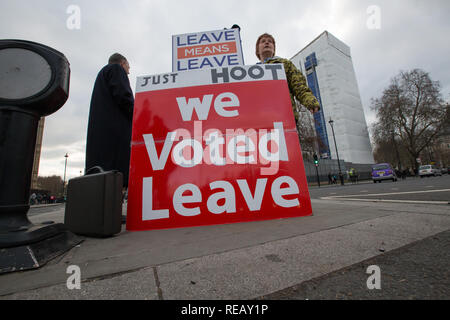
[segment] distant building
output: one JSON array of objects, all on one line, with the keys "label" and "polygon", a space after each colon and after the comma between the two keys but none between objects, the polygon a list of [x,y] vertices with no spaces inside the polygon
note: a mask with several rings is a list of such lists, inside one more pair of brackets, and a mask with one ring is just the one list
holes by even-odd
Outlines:
[{"label": "distant building", "polygon": [[[426,155],[427,151],[430,157],[430,162],[434,161],[439,167],[444,168],[450,167],[450,127],[446,126],[442,131],[442,135],[438,139],[434,146],[428,147],[422,152],[422,156],[423,160],[427,159]],[[426,164],[425,162],[421,164]]]},{"label": "distant building", "polygon": [[321,111],[314,116],[316,133],[320,140],[319,147],[320,158],[327,158],[336,159],[336,151],[333,139],[332,130],[329,123],[330,118],[334,121],[334,131],[340,160],[348,162],[364,164],[373,164],[374,160],[364,113],[349,47],[331,34],[325,31],[303,49],[290,59],[302,72],[306,76],[308,84],[321,105]]},{"label": "distant building", "polygon": [[44,129],[45,117],[41,117],[41,118],[38,124],[38,129],[36,139],[36,143],[35,148],[33,165],[32,174],[31,185],[31,189],[39,189],[38,182],[38,173],[40,160],[40,156],[42,147],[43,133]]}]

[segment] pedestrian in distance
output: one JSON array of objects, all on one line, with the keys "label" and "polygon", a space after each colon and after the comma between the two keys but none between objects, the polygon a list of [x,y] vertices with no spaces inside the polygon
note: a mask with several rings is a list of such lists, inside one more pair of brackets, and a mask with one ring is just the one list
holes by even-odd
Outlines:
[{"label": "pedestrian in distance", "polygon": [[351,168],[349,172],[350,179],[352,184],[358,183],[358,174],[356,170],[357,169]]},{"label": "pedestrian in distance", "polygon": [[406,177],[408,173],[408,169],[404,169],[402,172],[402,177],[401,175],[402,180],[406,179]]},{"label": "pedestrian in distance", "polygon": [[30,205],[35,205],[37,200],[36,200],[37,198],[36,193],[33,192],[30,197]]}]

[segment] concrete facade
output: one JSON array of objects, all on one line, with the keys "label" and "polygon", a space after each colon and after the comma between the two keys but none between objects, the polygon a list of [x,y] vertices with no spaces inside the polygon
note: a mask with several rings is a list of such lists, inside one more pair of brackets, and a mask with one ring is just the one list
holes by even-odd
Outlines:
[{"label": "concrete facade", "polygon": [[321,104],[322,108],[321,112],[315,116],[316,133],[322,141],[319,152],[322,158],[328,158],[337,159],[332,129],[329,123],[330,118],[334,121],[334,129],[339,158],[348,162],[366,164],[373,164],[374,160],[364,113],[350,51],[348,46],[325,30],[312,42],[290,59],[296,67],[300,69],[307,79],[309,86]]}]

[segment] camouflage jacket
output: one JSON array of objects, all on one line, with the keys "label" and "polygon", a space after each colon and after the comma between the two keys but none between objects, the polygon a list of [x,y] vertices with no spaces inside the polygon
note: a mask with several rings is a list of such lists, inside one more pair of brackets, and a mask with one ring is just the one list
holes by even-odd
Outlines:
[{"label": "camouflage jacket", "polygon": [[292,106],[296,120],[298,120],[298,113],[295,106],[296,106],[294,96],[300,103],[300,104],[307,108],[307,109],[314,110],[316,107],[320,109],[320,105],[319,103],[306,83],[306,80],[302,73],[295,66],[290,60],[274,56],[273,58],[266,59],[264,63],[274,64],[275,63],[283,63],[290,93]]}]

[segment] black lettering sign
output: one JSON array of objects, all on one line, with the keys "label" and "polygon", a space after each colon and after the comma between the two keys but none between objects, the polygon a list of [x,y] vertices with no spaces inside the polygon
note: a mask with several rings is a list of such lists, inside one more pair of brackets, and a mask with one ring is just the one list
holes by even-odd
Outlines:
[{"label": "black lettering sign", "polygon": [[251,66],[247,71],[244,67],[238,66],[231,68],[211,69],[211,77],[212,83],[219,83],[219,79],[222,83],[226,83],[230,82],[230,78],[237,81],[243,80],[244,78],[249,77],[252,79],[257,80],[263,78],[266,70],[270,70],[273,80],[279,80],[278,71],[282,70],[282,64],[268,64],[263,66],[257,65]]},{"label": "black lettering sign", "polygon": [[152,76],[143,77],[144,83],[140,85],[142,86],[140,87],[144,87],[146,86],[151,82],[152,85],[165,84],[169,83],[170,80],[173,84],[174,83],[176,82],[176,78],[178,74],[179,73],[171,73],[173,74],[168,74]]}]

